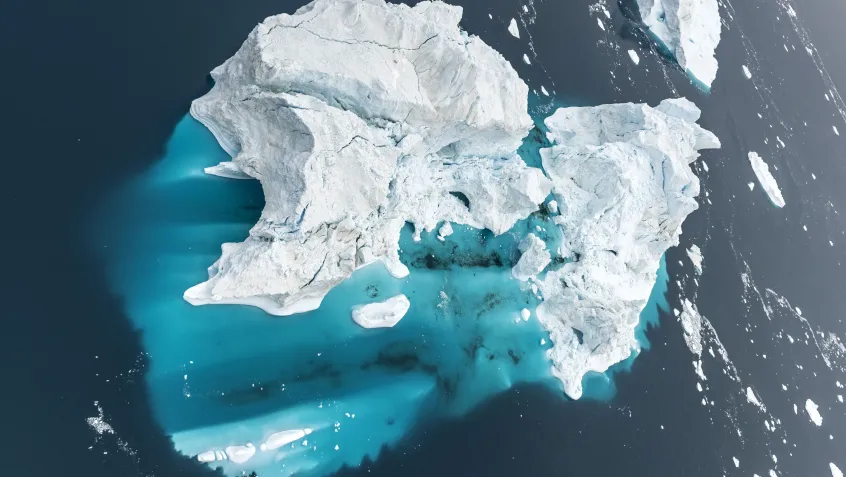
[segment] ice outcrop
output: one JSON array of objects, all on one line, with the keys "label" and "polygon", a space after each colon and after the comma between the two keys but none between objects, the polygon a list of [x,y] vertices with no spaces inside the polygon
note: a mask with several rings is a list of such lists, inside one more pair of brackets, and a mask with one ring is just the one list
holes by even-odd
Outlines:
[{"label": "ice outcrop", "polygon": [[756,152],[749,152],[748,157],[753,170],[759,182],[771,201],[775,206],[780,208],[786,206],[780,189],[774,177],[770,172],[768,166]]},{"label": "ice outcrop", "polygon": [[720,40],[721,24],[718,0],[636,0],[642,21],[652,34],[673,56],[681,67],[691,76],[709,88],[716,76],[718,67],[715,52]]},{"label": "ice outcrop", "polygon": [[395,326],[404,316],[410,308],[410,302],[405,295],[401,294],[392,297],[382,302],[372,303],[354,308],[352,311],[352,319],[359,325],[364,328],[382,328]]},{"label": "ice outcrop", "polygon": [[463,9],[438,2],[422,2],[413,7],[376,0],[316,0],[293,13],[271,16],[255,28],[235,55],[213,71],[214,88],[192,104],[191,113],[211,131],[233,160],[209,169],[209,173],[231,177],[253,177],[261,182],[267,204],[245,242],[223,244],[221,258],[209,268],[209,280],[185,291],[185,299],[193,304],[234,303],[258,306],[272,314],[283,315],[316,309],[326,293],[358,268],[380,260],[395,277],[409,273],[398,257],[397,245],[402,227],[410,221],[418,234],[446,221],[503,233],[539,207],[552,187],[539,169],[529,167],[514,153],[533,123],[527,113],[528,88],[505,59],[479,39],[458,29]]},{"label": "ice outcrop", "polygon": [[550,253],[547,251],[545,242],[532,233],[530,233],[519,243],[518,248],[522,254],[517,262],[512,268],[512,274],[517,280],[526,281],[534,277],[548,265],[551,259]]},{"label": "ice outcrop", "polygon": [[638,347],[634,331],[653,286],[663,253],[678,242],[682,222],[697,206],[695,199],[699,192],[699,181],[688,165],[697,158],[699,149],[718,148],[720,144],[716,136],[698,126],[699,109],[687,99],[664,100],[658,107],[632,103],[559,109],[545,121],[553,147],[541,149],[542,165],[554,184],[553,193],[559,205],[560,215],[554,217],[573,259],[557,270],[547,272],[540,286],[544,300],[536,310],[537,317],[550,334],[554,345],[547,351],[553,363],[553,374],[562,381],[566,393],[574,399],[582,395],[582,378],[588,371],[604,372],[612,365],[625,359]]}]

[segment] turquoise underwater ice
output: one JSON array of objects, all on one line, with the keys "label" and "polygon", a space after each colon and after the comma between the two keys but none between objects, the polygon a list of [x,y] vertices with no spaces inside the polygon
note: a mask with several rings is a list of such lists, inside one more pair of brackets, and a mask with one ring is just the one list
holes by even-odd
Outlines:
[{"label": "turquoise underwater ice", "polygon": [[[182,299],[183,290],[206,279],[206,270],[219,256],[221,243],[243,240],[261,213],[264,198],[258,181],[225,179],[204,174],[202,169],[228,159],[209,132],[188,115],[177,126],[162,160],[110,200],[96,231],[109,244],[103,250],[114,291],[123,298],[128,316],[142,333],[143,346],[151,362],[146,377],[155,417],[180,452],[192,456],[250,443],[258,450],[244,465],[225,460],[213,462],[231,476],[246,471],[273,471],[282,475],[325,475],[345,465],[357,466],[367,457],[376,458],[383,447],[394,445],[418,425],[459,416],[490,397],[519,383],[539,383],[565,398],[560,386],[551,376],[545,352],[550,339],[535,318],[521,320],[521,309],[534,309],[538,300],[529,288],[511,277],[510,268],[520,256],[516,245],[529,230],[547,240],[551,251],[562,238],[547,216],[539,211],[501,236],[461,226],[444,243],[424,232],[421,242],[412,242],[410,225],[401,233],[401,259],[412,271],[406,279],[393,279],[379,263],[361,269],[327,295],[318,311],[278,318],[248,306],[224,305],[194,307]],[[408,296],[412,308],[397,326],[387,329],[363,329],[351,321],[351,306],[386,299],[401,292]],[[637,339],[643,349],[648,347],[644,328],[658,323],[658,305],[665,308],[666,270],[663,259],[658,281],[642,317]],[[613,395],[612,373],[628,370],[637,352],[605,374],[585,377],[585,398],[610,399]],[[293,429],[309,429],[305,438],[268,452],[257,448],[272,433]],[[534,130],[520,152],[531,165],[543,135]]]}]

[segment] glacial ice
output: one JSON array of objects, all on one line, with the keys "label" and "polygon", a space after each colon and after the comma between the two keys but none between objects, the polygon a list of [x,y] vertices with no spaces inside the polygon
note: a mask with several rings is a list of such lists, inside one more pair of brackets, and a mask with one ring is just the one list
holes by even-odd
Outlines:
[{"label": "glacial ice", "polygon": [[412,8],[376,0],[317,0],[293,13],[272,16],[256,27],[236,54],[212,72],[215,85],[209,93],[193,102],[190,113],[206,126],[232,158],[231,165],[221,165],[212,172],[239,170],[262,183],[266,203],[260,219],[244,242],[223,244],[221,258],[209,268],[209,280],[185,291],[184,298],[192,304],[231,303],[257,306],[272,314],[284,315],[316,309],[328,291],[363,266],[380,260],[395,277],[406,276],[409,270],[398,260],[397,242],[404,223],[413,222],[417,235],[447,221],[503,233],[539,207],[552,187],[539,169],[528,167],[514,152],[533,123],[527,113],[527,86],[499,53],[458,28],[462,8],[426,1]]},{"label": "glacial ice", "polygon": [[629,49],[627,53],[631,60],[635,65],[639,65],[640,60],[639,56],[635,50]]},{"label": "glacial ice", "polygon": [[519,29],[516,21],[513,17],[510,21],[508,28],[508,32],[514,37],[519,39],[520,37]]},{"label": "glacial ice", "polygon": [[844,474],[842,472],[834,463],[829,463],[830,471],[832,475],[832,477],[843,477]]},{"label": "glacial ice", "polygon": [[681,67],[691,76],[709,88],[716,76],[718,67],[715,52],[720,40],[721,22],[717,0],[636,0],[642,21],[659,43],[671,53]]},{"label": "glacial ice", "polygon": [[[192,104],[191,114],[211,131],[233,160],[211,169],[212,174],[244,174],[261,182],[265,198],[265,210],[245,241],[223,244],[221,256],[209,269],[209,280],[186,290],[184,298],[192,304],[234,303],[257,306],[272,314],[284,315],[316,309],[326,294],[360,268],[378,261],[396,278],[410,273],[399,259],[398,242],[406,221],[413,225],[415,238],[453,223],[502,234],[533,213],[552,191],[558,214],[552,218],[564,237],[565,263],[536,281],[543,298],[535,313],[553,342],[546,352],[552,363],[552,372],[569,396],[578,400],[586,372],[603,372],[640,349],[634,331],[651,292],[663,253],[678,242],[682,222],[696,207],[699,182],[689,166],[701,149],[720,147],[719,139],[696,124],[700,109],[684,98],[665,100],[655,107],[632,103],[559,109],[544,122],[553,145],[540,151],[544,170],[527,166],[515,152],[533,124],[526,111],[528,88],[499,53],[458,28],[462,8],[424,1],[412,7],[375,0],[316,0],[293,14],[272,16],[255,28],[237,53],[211,73],[216,83],[210,92]],[[353,318],[364,327],[397,322],[409,308],[407,297],[400,295],[353,310]],[[550,256],[542,239],[530,233],[519,249],[524,253],[513,270],[516,278],[535,276],[549,264]],[[227,450],[231,460],[249,458],[251,445]]]},{"label": "glacial ice", "polygon": [[715,135],[697,126],[700,110],[687,99],[666,99],[656,107],[632,103],[559,109],[544,122],[555,145],[540,151],[544,169],[554,184],[553,194],[559,205],[560,215],[553,217],[565,237],[565,248],[571,251],[574,259],[557,270],[547,272],[540,286],[544,299],[536,310],[538,318],[550,334],[554,346],[547,352],[553,364],[553,374],[562,381],[566,393],[575,400],[582,395],[582,377],[589,372],[603,372],[638,349],[634,332],[655,280],[661,257],[668,248],[677,244],[683,220],[698,207],[695,198],[699,191],[699,181],[688,165],[699,156],[699,149],[717,148],[721,145]]},{"label": "glacial ice", "polygon": [[775,179],[769,170],[768,166],[756,152],[749,152],[748,157],[753,170],[759,182],[771,201],[775,206],[780,208],[786,206],[780,189]]},{"label": "glacial ice", "polygon": [[530,233],[519,243],[519,249],[522,254],[517,263],[512,269],[512,275],[517,279],[521,281],[526,281],[533,278],[549,264],[551,259],[550,253],[547,251],[545,242],[532,233]]},{"label": "glacial ice", "polygon": [[364,328],[382,328],[395,326],[403,317],[407,312],[410,307],[410,302],[405,295],[401,294],[392,297],[382,302],[373,303],[354,308],[352,311],[352,319],[359,325]]}]

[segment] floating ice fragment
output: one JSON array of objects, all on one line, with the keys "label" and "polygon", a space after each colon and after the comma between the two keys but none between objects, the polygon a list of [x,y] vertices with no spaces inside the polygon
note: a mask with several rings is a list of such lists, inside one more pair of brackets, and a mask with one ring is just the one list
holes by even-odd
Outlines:
[{"label": "floating ice fragment", "polygon": [[360,306],[354,307],[352,311],[352,318],[356,323],[364,328],[375,328],[394,327],[404,316],[410,307],[410,303],[408,299],[405,295],[401,294],[392,297],[382,302],[378,302]]},{"label": "floating ice fragment", "polygon": [[508,28],[508,32],[514,37],[519,39],[520,35],[518,27],[516,20],[513,17],[510,21]]},{"label": "floating ice fragment", "polygon": [[541,91],[545,96],[549,96],[550,95],[549,93],[543,85],[541,87]]},{"label": "floating ice fragment", "polygon": [[835,125],[832,125],[833,130],[835,134],[839,136],[839,132]]},{"label": "floating ice fragment", "polygon": [[752,75],[750,71],[746,65],[742,65],[742,69],[744,74],[747,79],[751,79]]},{"label": "floating ice fragment", "polygon": [[452,235],[454,231],[452,227],[450,222],[445,222],[439,229],[437,238],[442,241],[444,241],[446,237]]},{"label": "floating ice fragment", "polygon": [[687,252],[688,256],[692,263],[696,274],[701,276],[703,269],[703,257],[701,251],[697,245],[693,244],[688,248]]},{"label": "floating ice fragment", "polygon": [[843,477],[844,474],[841,471],[834,463],[830,463],[829,465],[832,476],[833,477]]},{"label": "floating ice fragment", "polygon": [[521,311],[521,316],[524,321],[528,321],[531,315],[529,310],[527,308],[523,308]]},{"label": "floating ice fragment", "polygon": [[764,410],[765,410],[765,408],[761,402],[759,400],[754,392],[751,387],[747,387],[746,392],[747,400],[751,403],[758,407],[759,409]]},{"label": "floating ice fragment", "polygon": [[635,65],[639,64],[640,59],[636,51],[629,49],[627,53],[631,60]]},{"label": "floating ice fragment", "polygon": [[268,437],[264,443],[260,446],[261,450],[273,450],[301,439],[307,435],[304,429],[295,429],[293,430],[287,430],[275,433]]},{"label": "floating ice fragment", "polygon": [[205,463],[214,462],[216,459],[216,455],[214,451],[211,450],[200,453],[197,457],[197,461]]},{"label": "floating ice fragment", "polygon": [[600,20],[602,19],[597,18],[597,23],[600,28],[604,31],[606,29],[604,23]]},{"label": "floating ice fragment", "polygon": [[751,191],[755,190],[754,189],[755,184],[752,182],[750,182],[747,184],[750,190]]},{"label": "floating ice fragment", "polygon": [[237,446],[237,445],[226,447],[225,451],[231,461],[239,464],[244,463],[251,459],[256,452],[256,448],[250,442],[243,446]]},{"label": "floating ice fragment", "polygon": [[759,182],[773,204],[779,208],[784,207],[785,203],[780,189],[775,179],[769,170],[769,167],[756,152],[749,152],[748,157],[753,170]]},{"label": "floating ice fragment", "polygon": [[551,200],[547,205],[547,210],[552,214],[557,214],[559,210],[557,201],[553,200]]},{"label": "floating ice fragment", "polygon": [[732,457],[734,464],[736,468],[739,468],[739,461],[736,457]]},{"label": "floating ice fragment", "polygon": [[811,421],[816,425],[821,426],[823,420],[818,410],[818,405],[811,400],[812,399],[807,399],[805,403],[805,408],[808,415]]},{"label": "floating ice fragment", "polygon": [[522,253],[517,263],[512,268],[512,276],[517,279],[522,281],[526,281],[535,276],[545,268],[549,264],[551,257],[546,248],[545,242],[532,233],[529,233],[520,243],[518,248]]},{"label": "floating ice fragment", "polygon": [[523,54],[523,60],[525,64],[530,65],[531,65],[531,62],[527,54]]}]

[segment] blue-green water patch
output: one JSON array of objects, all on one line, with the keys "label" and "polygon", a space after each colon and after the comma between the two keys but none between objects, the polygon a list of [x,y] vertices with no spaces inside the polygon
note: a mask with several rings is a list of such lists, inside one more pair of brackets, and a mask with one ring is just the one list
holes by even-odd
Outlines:
[{"label": "blue-green water patch", "polygon": [[[423,233],[420,242],[413,241],[411,227],[404,228],[400,239],[401,259],[412,271],[406,279],[393,279],[379,263],[361,269],[329,293],[318,311],[274,318],[255,308],[231,305],[192,307],[181,298],[184,290],[206,279],[206,268],[220,256],[220,243],[244,240],[265,204],[258,181],[225,179],[204,174],[202,169],[228,159],[208,131],[188,116],[176,128],[164,158],[150,172],[122,189],[106,207],[96,232],[114,289],[124,300],[129,317],[140,331],[151,364],[146,377],[155,417],[179,451],[191,456],[250,443],[257,452],[242,465],[224,459],[211,463],[232,475],[247,471],[325,475],[345,465],[357,466],[366,458],[375,459],[383,447],[394,445],[421,423],[460,416],[488,398],[519,383],[539,382],[560,393],[560,385],[552,379],[546,352],[549,336],[535,319],[521,320],[520,310],[536,308],[537,298],[529,287],[511,278],[510,268],[520,255],[516,245],[530,231],[544,239],[553,255],[563,237],[544,211],[533,214],[502,235],[454,225],[455,234],[440,242],[434,233]],[[362,329],[351,320],[352,306],[386,299],[401,292],[409,298],[412,307],[400,323],[389,329]],[[276,432],[308,428],[309,435],[273,450],[259,450],[260,444]]]}]

